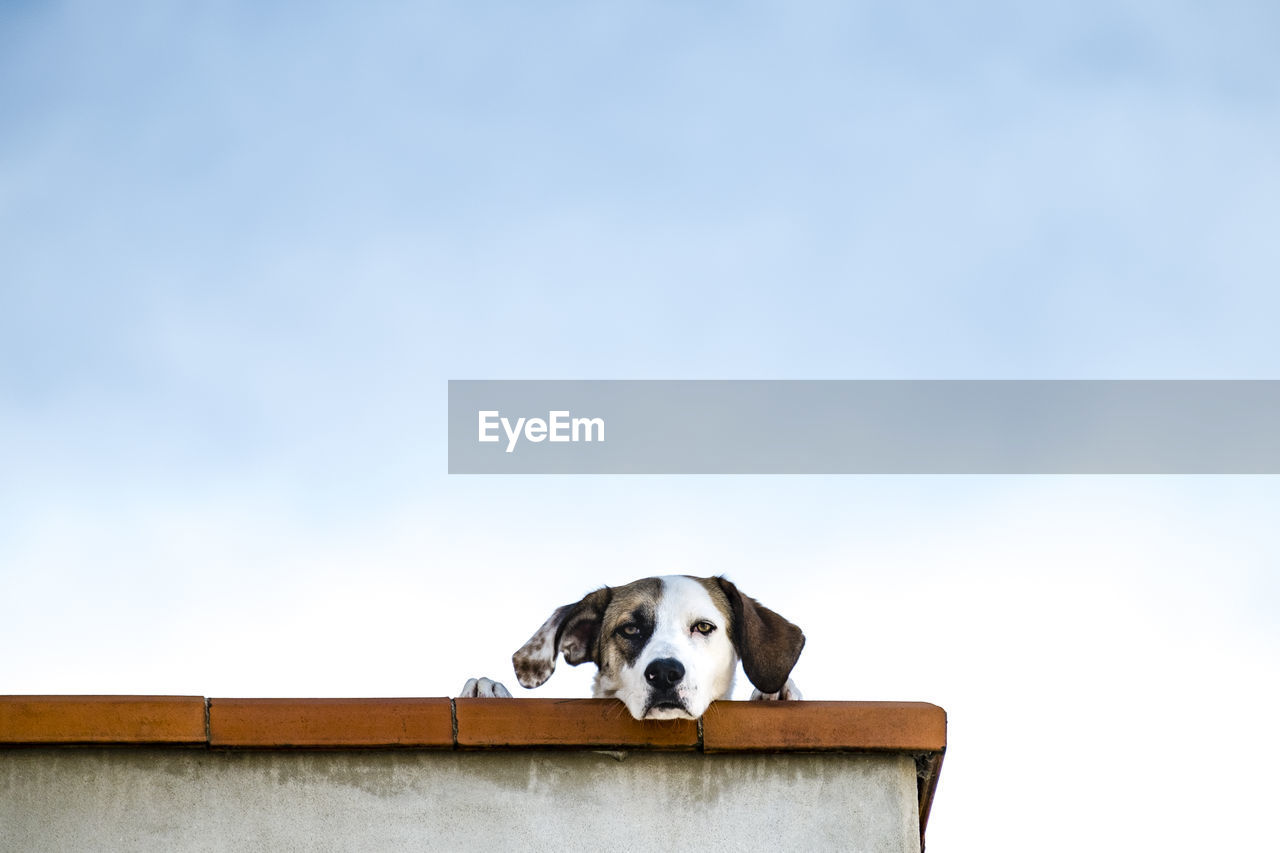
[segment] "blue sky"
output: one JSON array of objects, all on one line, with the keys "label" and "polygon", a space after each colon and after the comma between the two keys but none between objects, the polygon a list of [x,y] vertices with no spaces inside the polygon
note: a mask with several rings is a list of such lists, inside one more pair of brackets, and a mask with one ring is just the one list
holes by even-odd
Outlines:
[{"label": "blue sky", "polygon": [[[10,4],[0,18],[0,603],[4,692],[184,692],[227,695],[445,695],[479,672],[495,675],[551,608],[596,586],[659,571],[723,572],[804,626],[811,639],[797,675],[811,698],[929,699],[949,708],[953,737],[931,831],[931,850],[1013,850],[1053,828],[1041,849],[1079,849],[1102,833],[1169,850],[1256,845],[1262,831],[1233,816],[1262,813],[1275,784],[1251,741],[1205,750],[1204,729],[1243,731],[1276,701],[1277,488],[1274,478],[449,478],[445,473],[445,382],[452,378],[1277,378],[1280,256],[1280,7],[1260,2],[1035,4],[425,4],[318,5]],[[1130,758],[1156,762],[1142,786],[1095,778],[1098,765]],[[587,675],[564,667],[542,692],[581,696]],[[1026,786],[1028,742],[1055,778]],[[1228,798],[1201,780],[1238,779]],[[484,625],[470,612],[486,596]]]}]

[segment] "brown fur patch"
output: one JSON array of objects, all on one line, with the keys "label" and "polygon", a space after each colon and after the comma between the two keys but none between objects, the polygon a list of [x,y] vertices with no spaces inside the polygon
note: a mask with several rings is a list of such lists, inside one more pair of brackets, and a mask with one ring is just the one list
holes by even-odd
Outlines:
[{"label": "brown fur patch", "polygon": [[732,637],[734,626],[732,607],[729,600],[721,586],[717,578],[709,578],[686,576],[700,584],[706,590],[717,609],[723,617],[725,629]]},{"label": "brown fur patch", "polygon": [[639,649],[633,647],[617,633],[619,626],[631,621],[645,622],[651,631],[656,610],[662,595],[662,581],[658,578],[652,577],[638,580],[612,589],[613,595],[603,619],[598,639],[597,666],[606,673],[615,671],[629,660],[633,660]]}]

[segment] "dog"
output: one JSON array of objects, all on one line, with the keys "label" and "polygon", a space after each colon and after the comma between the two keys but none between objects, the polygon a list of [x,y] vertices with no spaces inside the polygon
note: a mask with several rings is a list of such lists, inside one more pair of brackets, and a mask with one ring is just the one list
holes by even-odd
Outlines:
[{"label": "dog", "polygon": [[[524,688],[538,688],[553,674],[559,654],[572,666],[588,661],[596,665],[593,698],[618,698],[635,719],[699,719],[715,699],[729,699],[739,659],[754,688],[752,700],[799,700],[801,696],[790,676],[806,641],[800,628],[741,592],[724,577],[663,576],[641,579],[619,587],[603,587],[570,604],[559,607],[511,658],[517,679]],[[461,697],[511,698],[505,685],[487,678],[472,678],[463,687]]]}]

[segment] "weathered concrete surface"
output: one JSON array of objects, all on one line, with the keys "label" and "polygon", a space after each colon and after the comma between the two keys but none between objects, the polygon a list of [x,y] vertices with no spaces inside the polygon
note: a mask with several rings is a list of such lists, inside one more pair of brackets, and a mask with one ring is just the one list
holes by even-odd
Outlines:
[{"label": "weathered concrete surface", "polygon": [[596,752],[231,752],[172,749],[31,748],[0,751],[0,851],[190,851],[609,850],[836,850],[919,853],[915,763],[906,755],[628,753],[622,759]]}]

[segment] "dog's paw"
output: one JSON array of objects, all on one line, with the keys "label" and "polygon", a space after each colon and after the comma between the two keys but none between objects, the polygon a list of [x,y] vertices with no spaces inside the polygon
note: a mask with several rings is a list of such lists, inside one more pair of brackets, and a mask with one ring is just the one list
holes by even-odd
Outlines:
[{"label": "dog's paw", "polygon": [[513,697],[503,684],[485,677],[468,679],[457,698],[502,698],[509,699]]},{"label": "dog's paw", "polygon": [[749,700],[754,701],[791,700],[799,701],[803,698],[794,681],[788,679],[782,690],[776,693],[766,694],[754,689]]}]

